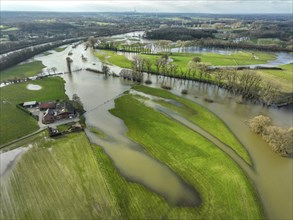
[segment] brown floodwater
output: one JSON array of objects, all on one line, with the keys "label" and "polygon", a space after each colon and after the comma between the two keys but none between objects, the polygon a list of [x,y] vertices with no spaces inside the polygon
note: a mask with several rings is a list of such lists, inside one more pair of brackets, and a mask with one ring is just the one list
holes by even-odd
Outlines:
[{"label": "brown floodwater", "polygon": [[[174,80],[164,79],[170,81],[172,88],[171,92],[181,96],[181,89],[188,89],[188,95],[184,96],[202,105],[223,119],[225,122],[236,135],[246,148],[251,156],[254,163],[254,171],[252,172],[246,166],[241,166],[248,176],[256,188],[268,219],[292,219],[293,189],[292,190],[293,174],[293,168],[292,159],[281,157],[274,153],[261,137],[250,131],[247,125],[246,121],[255,116],[261,114],[270,116],[275,124],[286,127],[292,126],[292,109],[280,109],[268,108],[253,104],[237,104],[235,97],[225,90],[216,88],[216,87],[198,83],[178,80]],[[142,159],[139,157],[149,157],[146,163],[157,163],[162,171],[164,166],[150,157],[138,146],[123,136],[126,130],[123,122],[118,119],[112,120],[111,123],[101,121],[108,113],[107,111],[113,104],[112,100],[124,91],[130,88],[129,83],[118,78],[114,78],[110,77],[106,79],[101,75],[85,71],[81,71],[72,74],[71,76],[67,75],[62,76],[65,80],[66,92],[70,98],[75,93],[79,94],[87,112],[87,123],[101,129],[115,141],[106,141],[101,138],[97,142],[105,145],[104,149],[118,169],[124,175],[131,174],[132,177],[143,170],[132,168],[139,165]],[[37,58],[42,61],[48,67],[56,67],[60,71],[66,71],[66,64],[65,59],[69,51],[72,50],[73,68],[88,67],[100,69],[101,65],[97,58],[93,57],[90,50],[84,51],[82,44],[75,49],[71,49],[70,45],[65,51]],[[136,181],[145,184],[148,180],[151,184],[156,185],[155,180],[156,165],[152,166],[146,171],[150,178],[142,179],[136,178]],[[152,77],[152,86],[160,88],[163,78]],[[80,57],[82,53],[88,58],[88,62],[82,62]],[[111,66],[111,70],[119,74],[120,67]],[[203,100],[207,97],[214,100],[212,104]],[[162,189],[158,186],[156,193],[160,190],[159,194],[163,195]],[[116,118],[108,114],[109,118]],[[176,180],[180,182],[178,175]],[[98,137],[93,135],[93,139]]]}]

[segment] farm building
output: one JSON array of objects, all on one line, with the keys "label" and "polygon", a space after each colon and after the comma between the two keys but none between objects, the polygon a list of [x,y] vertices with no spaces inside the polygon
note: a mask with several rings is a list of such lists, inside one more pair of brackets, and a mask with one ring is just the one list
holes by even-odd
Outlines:
[{"label": "farm building", "polygon": [[38,103],[35,101],[28,101],[30,102],[25,102],[23,103],[23,107],[28,108],[32,108],[36,107]]},{"label": "farm building", "polygon": [[56,107],[56,102],[50,101],[52,102],[45,102],[39,103],[39,107],[41,111],[43,111],[49,109],[55,109]]}]

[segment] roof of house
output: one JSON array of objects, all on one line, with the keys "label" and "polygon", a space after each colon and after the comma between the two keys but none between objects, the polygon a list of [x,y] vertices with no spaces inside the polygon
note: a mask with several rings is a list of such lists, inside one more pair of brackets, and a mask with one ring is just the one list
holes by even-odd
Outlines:
[{"label": "roof of house", "polygon": [[67,112],[71,114],[74,114],[75,113],[75,109],[74,108],[71,104],[67,102],[62,102],[64,103],[58,103],[56,104],[56,108],[57,114],[61,114],[62,113]]},{"label": "roof of house", "polygon": [[47,109],[45,113],[44,117],[48,115],[50,115],[54,116],[55,115],[55,111],[51,109]]},{"label": "roof of house", "polygon": [[38,103],[35,101],[28,101],[30,102],[25,102],[24,101],[23,106],[28,106],[35,105]]},{"label": "roof of house", "polygon": [[45,103],[40,103],[39,106],[39,108],[44,109],[52,108],[56,108],[56,102],[43,102]]}]

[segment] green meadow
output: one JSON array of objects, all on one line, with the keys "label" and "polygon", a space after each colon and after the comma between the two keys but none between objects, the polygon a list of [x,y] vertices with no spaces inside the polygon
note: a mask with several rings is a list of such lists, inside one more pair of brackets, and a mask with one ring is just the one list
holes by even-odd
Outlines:
[{"label": "green meadow", "polygon": [[[1,123],[0,130],[0,144],[3,144],[13,140],[21,137],[35,131],[39,128],[36,120],[26,113],[16,107],[17,104],[29,101],[37,101],[64,100],[69,98],[65,95],[64,80],[58,77],[49,77],[51,78],[40,79],[42,80],[29,81],[22,83],[14,84],[0,88],[1,97],[0,98],[1,102],[0,105],[1,109],[0,122]],[[32,84],[40,85],[43,88],[40,90],[28,90],[27,85],[31,83]]]},{"label": "green meadow", "polygon": [[248,164],[252,165],[251,159],[248,153],[240,142],[231,131],[227,125],[218,117],[214,114],[198,104],[189,100],[175,95],[165,90],[159,89],[143,86],[135,86],[134,89],[141,92],[151,95],[167,99],[174,100],[183,106],[179,106],[163,101],[158,102],[164,106],[173,110],[179,113],[187,119],[197,125],[211,134],[217,138],[231,148]]},{"label": "green meadow", "polygon": [[[158,209],[153,208],[148,217],[154,219],[162,218],[162,212],[166,219],[256,219],[263,218],[262,210],[258,201],[256,192],[244,173],[235,162],[216,146],[203,137],[181,124],[158,112],[146,106],[132,95],[127,94],[115,100],[115,107],[110,112],[123,120],[128,129],[127,135],[134,141],[139,143],[150,154],[155,158],[164,163],[183,178],[187,182],[199,191],[203,202],[199,208],[175,207],[171,209],[162,202],[157,202]],[[143,215],[139,214],[133,218]],[[137,213],[132,210],[131,213]]]},{"label": "green meadow", "polygon": [[14,66],[4,70],[0,72],[0,81],[3,81],[12,80],[16,78],[19,79],[21,79],[37,75],[45,66],[43,65],[41,61],[34,61],[32,62],[31,62]]}]

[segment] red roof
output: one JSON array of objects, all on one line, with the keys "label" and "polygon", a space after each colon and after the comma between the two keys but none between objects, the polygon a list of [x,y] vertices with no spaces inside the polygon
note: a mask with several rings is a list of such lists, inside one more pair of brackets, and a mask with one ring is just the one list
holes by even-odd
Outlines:
[{"label": "red roof", "polygon": [[44,103],[40,103],[39,106],[40,109],[50,109],[48,108],[52,109],[55,109],[56,107],[56,103],[54,102],[46,102]]}]

